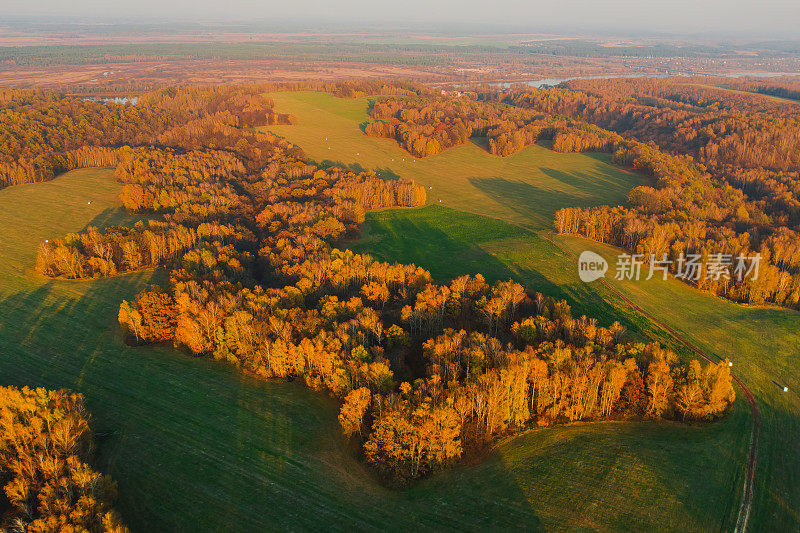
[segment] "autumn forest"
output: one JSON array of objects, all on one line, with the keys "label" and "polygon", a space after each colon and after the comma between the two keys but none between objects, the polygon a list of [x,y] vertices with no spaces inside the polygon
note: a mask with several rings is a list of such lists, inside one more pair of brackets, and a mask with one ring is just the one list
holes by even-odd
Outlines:
[{"label": "autumn forest", "polygon": [[[480,273],[443,282],[416,265],[386,263],[336,247],[343,238],[357,234],[368,210],[425,205],[426,190],[408,179],[383,180],[371,172],[316,164],[306,159],[301,149],[269,133],[253,133],[254,126],[293,123],[293,117],[277,112],[262,87],[251,87],[167,89],[140,96],[137,105],[112,106],[41,91],[7,90],[0,95],[3,116],[2,171],[4,185],[47,180],[74,167],[111,166],[123,187],[120,200],[128,211],[148,216],[132,227],[93,228],[41,243],[35,269],[47,277],[75,279],[106,277],[144,269],[169,268],[169,282],[120,303],[118,318],[132,344],[173,343],[192,356],[213,357],[263,379],[298,379],[339,399],[341,432],[362,444],[363,459],[387,485],[403,485],[447,467],[465,454],[475,455],[496,439],[525,429],[581,420],[669,418],[684,422],[722,417],[734,397],[729,365],[683,361],[660,345],[626,341],[623,325],[599,326],[595,317],[573,316],[569,305],[512,281],[488,284]],[[731,140],[700,142],[688,138],[680,149],[696,154],[698,164],[659,148],[624,137],[637,128],[635,104],[614,109],[617,94],[661,94],[665,115],[685,114],[681,100],[696,101],[702,96],[644,83],[600,88],[611,96],[592,96],[590,87],[480,94],[475,100],[440,97],[425,87],[347,83],[318,87],[343,98],[359,94],[378,95],[365,134],[393,138],[416,157],[433,156],[474,136],[486,136],[491,153],[505,157],[532,143],[550,140],[555,151],[608,151],[617,163],[648,173],[655,186],[633,190],[628,208],[568,209],[556,213],[556,228],[654,254],[722,245],[734,252],[755,248],[771,259],[762,287],[701,286],[736,299],[797,304],[797,274],[791,257],[792,207],[769,194],[751,199],[744,191],[792,189],[791,146],[769,156],[768,165],[742,168],[734,185],[723,186],[719,172],[753,157],[735,144],[742,135],[785,135],[782,127],[765,134],[762,124],[732,119]],[[78,510],[58,478],[76,470],[66,447],[53,466],[29,468],[18,462],[8,463],[6,492],[11,506],[7,516],[33,530],[70,526],[98,529],[111,520],[99,494],[93,510]],[[78,446],[87,433],[79,399],[51,391],[13,391],[3,411],[4,450],[29,450],[33,462],[43,452],[24,444],[28,438]],[[42,427],[54,402],[67,402],[78,411],[61,422]],[[713,132],[715,116],[699,115]],[[674,193],[678,187],[695,191],[694,197]]]}]

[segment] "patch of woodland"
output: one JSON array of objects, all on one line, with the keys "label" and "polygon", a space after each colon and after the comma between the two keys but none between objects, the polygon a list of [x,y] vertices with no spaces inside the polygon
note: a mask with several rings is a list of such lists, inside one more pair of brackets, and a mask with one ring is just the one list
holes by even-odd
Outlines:
[{"label": "patch of woodland", "polygon": [[5,387],[0,387],[0,485],[4,489],[0,501],[0,529],[6,531],[49,532],[58,531],[127,532],[126,528],[112,507],[116,494],[116,485],[110,478],[95,471],[89,464],[94,444],[90,424],[91,420],[81,395],[70,391]]},{"label": "patch of woodland", "polygon": [[[480,94],[478,99],[438,95],[389,97],[377,101],[371,111],[374,121],[364,126],[366,135],[392,138],[412,154],[423,157],[463,143],[475,136],[487,136],[490,153],[507,157],[540,140],[549,140],[555,152],[604,152],[612,154],[612,162],[650,176],[653,185],[637,187],[629,194],[627,205],[561,209],[555,216],[556,231],[579,235],[624,248],[628,253],[641,255],[645,270],[654,258],[677,274],[683,259],[696,255],[704,266],[721,257],[727,258],[727,275],[715,276],[702,269],[691,283],[699,289],[743,303],[773,303],[794,308],[800,304],[800,249],[797,232],[800,222],[799,131],[800,106],[770,101],[760,96],[700,84],[709,80],[655,79],[612,79],[608,80],[573,80],[555,88],[493,91]],[[738,257],[751,258],[760,254],[758,274],[734,275]],[[774,88],[749,82],[749,91],[766,93],[786,91],[791,84]],[[743,263],[748,269],[752,262],[746,258]]]}]

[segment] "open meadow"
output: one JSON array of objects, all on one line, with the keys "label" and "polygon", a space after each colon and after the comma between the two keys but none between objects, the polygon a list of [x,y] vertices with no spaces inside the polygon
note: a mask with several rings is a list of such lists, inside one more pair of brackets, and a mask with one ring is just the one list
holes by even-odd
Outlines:
[{"label": "open meadow", "polygon": [[298,125],[268,126],[270,130],[300,146],[311,160],[373,170],[382,177],[401,177],[413,179],[428,188],[428,203],[491,216],[529,227],[551,228],[554,212],[563,207],[622,203],[630,190],[644,181],[642,177],[609,164],[610,155],[604,154],[559,154],[538,145],[529,147],[517,154],[506,158],[492,156],[477,144],[469,143],[449,149],[435,157],[415,158],[400,148],[394,140],[367,137],[358,127],[367,120],[367,99],[338,99],[327,93],[305,92],[270,93],[278,111],[293,113],[299,120]]}]

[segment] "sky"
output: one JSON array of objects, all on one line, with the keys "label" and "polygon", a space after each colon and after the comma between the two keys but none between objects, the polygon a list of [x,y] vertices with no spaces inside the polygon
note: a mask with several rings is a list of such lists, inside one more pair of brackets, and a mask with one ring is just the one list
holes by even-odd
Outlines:
[{"label": "sky", "polygon": [[330,24],[350,23],[356,26],[373,23],[449,27],[464,25],[488,31],[505,26],[508,30],[605,30],[650,31],[697,34],[705,31],[788,36],[800,38],[800,0],[474,0],[162,0],[0,0],[0,21],[2,16],[94,17],[119,20],[148,18],[182,22],[256,22],[305,21],[318,27]]}]

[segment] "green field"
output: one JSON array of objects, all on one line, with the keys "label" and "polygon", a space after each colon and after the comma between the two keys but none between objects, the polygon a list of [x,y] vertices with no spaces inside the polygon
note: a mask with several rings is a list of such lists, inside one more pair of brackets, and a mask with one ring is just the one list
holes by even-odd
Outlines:
[{"label": "green field", "polygon": [[366,137],[358,126],[367,119],[367,99],[338,99],[328,94],[311,92],[270,93],[279,111],[292,113],[300,120],[296,126],[268,126],[271,130],[303,148],[308,157],[317,161],[374,170],[381,176],[411,178],[428,188],[428,202],[510,221],[519,224],[551,228],[554,212],[565,206],[583,206],[622,203],[633,187],[642,183],[642,177],[608,164],[609,156],[605,154],[560,154],[537,145],[505,158],[494,156],[472,143],[452,148],[436,156],[422,159],[413,157],[399,147],[394,140]]},{"label": "green field", "polygon": [[[708,353],[733,360],[735,373],[739,375],[757,397],[763,420],[753,515],[750,529],[766,531],[796,531],[800,529],[800,444],[797,439],[800,434],[800,367],[797,360],[800,349],[800,313],[785,309],[744,306],[699,292],[674,279],[664,282],[612,282],[623,294],[646,311],[658,317]],[[558,237],[557,241],[564,247],[577,252],[591,248],[610,260],[619,252],[610,247],[573,237]],[[782,386],[789,386],[789,392],[782,392]]]},{"label": "green field", "polygon": [[434,277],[445,280],[464,274],[482,274],[490,281],[514,279],[522,280],[527,286],[553,297],[568,299],[575,315],[596,316],[602,324],[608,326],[615,320],[622,322],[634,334],[648,327],[646,323],[636,322],[637,317],[614,308],[606,303],[607,294],[600,287],[582,283],[575,274],[571,258],[551,241],[530,230],[495,219],[435,206],[428,206],[422,209],[408,210],[388,210],[369,214],[358,241],[341,243],[357,252],[368,253],[381,260],[418,264],[431,271]]},{"label": "green field", "polygon": [[[669,334],[659,330],[603,286],[582,284],[576,277],[573,256],[565,253],[593,249],[602,253],[612,264],[618,251],[583,239],[552,235],[550,214],[564,205],[619,204],[637,179],[586,155],[556,154],[541,147],[531,147],[508,160],[491,156],[472,145],[455,148],[435,157],[414,161],[391,140],[366,138],[357,128],[366,118],[367,101],[336,99],[328,95],[308,93],[272,93],[279,111],[294,113],[300,124],[270,128],[302,146],[312,158],[323,160],[325,152],[333,154],[330,159],[414,178],[433,187],[429,200],[443,199],[449,210],[399,210],[369,214],[362,241],[351,245],[355,250],[371,252],[385,260],[415,261],[443,278],[455,276],[462,264],[466,272],[484,272],[494,279],[514,278],[545,293],[568,299],[576,311],[598,317],[603,324],[616,319],[652,338],[657,338],[674,348],[681,348]],[[744,307],[700,292],[678,281],[610,282],[627,297],[709,353],[735,361],[734,369],[757,395],[763,418],[755,501],[749,529],[767,531],[800,529],[800,416],[800,370],[795,359],[800,350],[800,314],[792,310]],[[719,447],[726,450],[725,460],[740,464],[745,460],[750,423],[735,436],[720,434]],[[487,175],[508,170],[491,195],[478,186],[474,174]],[[541,169],[556,167],[586,186],[566,189],[567,179],[555,182]],[[704,476],[718,468],[734,468],[722,461],[696,467]],[[493,216],[515,225],[465,215],[456,210]],[[526,161],[524,168],[512,166],[514,159]],[[396,154],[405,154],[406,161],[398,163]],[[791,388],[787,394],[781,391],[783,384]],[[687,481],[675,478],[676,486]]]},{"label": "green field", "polygon": [[[716,425],[692,427],[670,423],[582,424],[535,431],[499,446],[486,460],[475,466],[460,466],[404,491],[386,490],[372,480],[339,433],[334,402],[299,385],[255,381],[227,365],[188,356],[166,347],[134,348],[125,346],[115,319],[118,303],[150,283],[164,281],[161,273],[140,273],[94,281],[52,281],[31,273],[36,246],[41,240],[96,225],[130,222],[115,198],[120,189],[109,170],[74,171],[49,183],[12,187],[0,191],[0,380],[4,384],[73,388],[86,394],[99,444],[95,465],[119,481],[118,509],[134,531],[309,529],[544,529],[617,529],[716,530],[732,524],[742,471],[738,466],[745,445],[749,416],[740,403],[731,417]],[[406,212],[438,215],[446,210],[430,208]],[[493,229],[521,239],[513,226]],[[717,465],[698,477],[697,472],[707,465]]]}]

